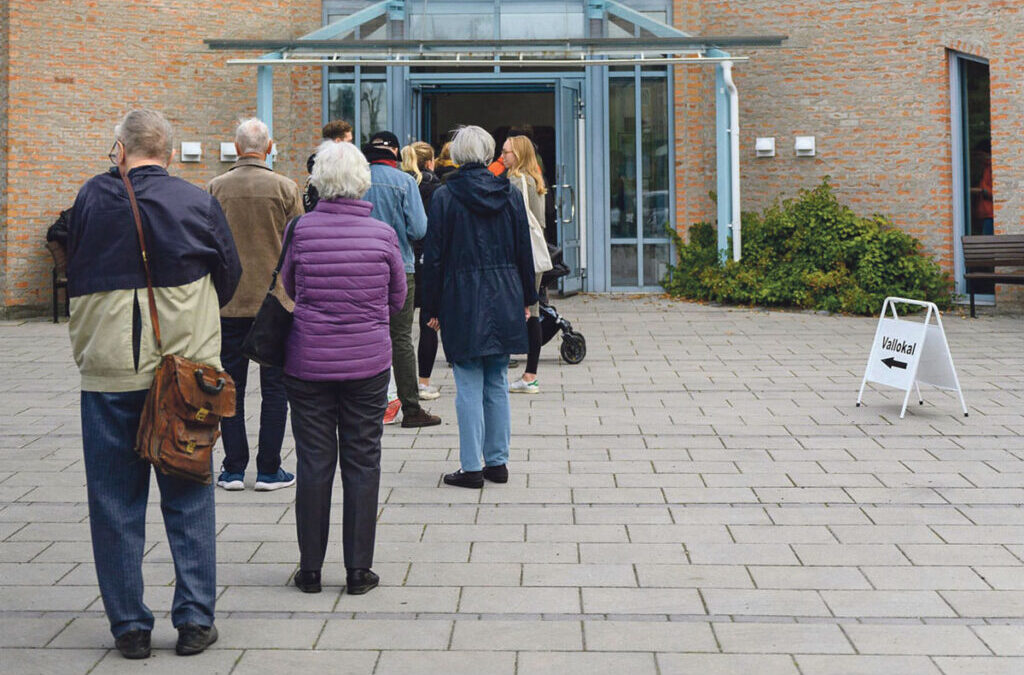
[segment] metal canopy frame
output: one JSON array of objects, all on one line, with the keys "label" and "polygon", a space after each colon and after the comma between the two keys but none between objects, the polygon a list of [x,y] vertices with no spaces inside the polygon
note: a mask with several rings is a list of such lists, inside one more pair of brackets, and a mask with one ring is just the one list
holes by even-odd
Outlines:
[{"label": "metal canopy frame", "polygon": [[627,38],[601,37],[535,40],[359,40],[360,27],[386,16],[389,35],[402,36],[407,15],[406,0],[383,0],[301,37],[289,40],[206,39],[205,44],[214,51],[268,51],[259,58],[228,59],[228,65],[257,65],[257,115],[273,134],[273,68],[285,66],[320,66],[326,74],[328,66],[386,67],[390,84],[394,73],[408,78],[411,68],[423,67],[453,69],[493,68],[496,73],[502,68],[559,68],[580,69],[607,74],[608,66],[633,66],[716,65],[716,136],[717,152],[718,236],[720,253],[724,259],[730,234],[738,241],[739,209],[738,94],[730,76],[732,65],[748,58],[731,56],[724,48],[759,48],[780,46],[788,37],[780,35],[744,36],[694,36],[630,8],[615,0],[585,0],[585,16],[591,20],[620,19],[635,26],[638,36]]}]

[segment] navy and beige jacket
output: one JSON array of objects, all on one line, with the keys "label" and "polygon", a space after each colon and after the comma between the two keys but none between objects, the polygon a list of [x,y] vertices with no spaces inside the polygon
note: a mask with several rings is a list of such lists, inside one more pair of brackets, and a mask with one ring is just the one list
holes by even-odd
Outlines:
[{"label": "navy and beige jacket", "polygon": [[[146,281],[137,234],[125,188],[116,167],[93,178],[81,188],[74,205],[68,236],[68,291],[71,307],[70,332],[74,356],[82,377],[83,391],[118,392],[148,389],[160,357],[150,319]],[[164,353],[181,355],[219,368],[220,340],[219,308],[231,299],[242,273],[234,241],[219,202],[205,191],[181,179],[171,176],[160,166],[140,166],[129,172],[141,215],[152,276]]]}]

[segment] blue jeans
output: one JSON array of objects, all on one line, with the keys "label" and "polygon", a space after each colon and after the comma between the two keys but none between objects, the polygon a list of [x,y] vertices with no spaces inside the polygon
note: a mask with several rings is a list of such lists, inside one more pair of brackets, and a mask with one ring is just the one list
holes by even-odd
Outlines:
[{"label": "blue jeans", "polygon": [[[134,453],[133,446],[147,390],[119,393],[81,391],[82,433],[94,561],[103,602],[114,637],[138,629],[153,630],[154,616],[143,600],[142,560],[145,549],[145,522],[151,467]],[[190,622],[205,626],[213,625],[216,589],[215,522],[214,487],[156,473],[165,528],[175,568],[176,583],[172,606],[172,624],[177,627]]]},{"label": "blue jeans", "polygon": [[461,469],[466,472],[482,470],[483,466],[499,466],[507,463],[510,443],[510,406],[507,376],[509,355],[494,355],[452,363],[457,392],[455,404],[459,428]]},{"label": "blue jeans", "polygon": [[[245,473],[250,457],[249,445],[246,430],[244,401],[250,360],[241,353],[241,344],[255,320],[251,318],[221,318],[222,336],[221,360],[224,368],[236,383],[236,413],[234,417],[222,419],[221,426],[225,456],[222,467],[229,473]],[[281,465],[281,451],[286,425],[288,405],[283,378],[283,368],[260,366],[261,408],[257,460],[257,473],[271,475],[277,473]]]}]

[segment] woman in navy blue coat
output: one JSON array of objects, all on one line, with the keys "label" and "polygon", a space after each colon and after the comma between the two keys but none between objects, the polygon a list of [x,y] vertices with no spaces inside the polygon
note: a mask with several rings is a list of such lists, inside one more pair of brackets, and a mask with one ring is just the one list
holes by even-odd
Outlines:
[{"label": "woman in navy blue coat", "polygon": [[507,465],[510,440],[510,413],[507,376],[509,354],[528,351],[526,322],[530,306],[537,301],[529,227],[522,196],[507,179],[494,176],[485,167],[494,154],[495,140],[481,127],[469,126],[459,129],[451,145],[452,160],[460,167],[432,197],[424,252],[422,310],[432,327],[439,328],[446,356],[452,362],[457,389],[456,406],[460,439],[460,470],[444,476],[445,484],[480,489],[485,479],[501,483],[508,481]]}]

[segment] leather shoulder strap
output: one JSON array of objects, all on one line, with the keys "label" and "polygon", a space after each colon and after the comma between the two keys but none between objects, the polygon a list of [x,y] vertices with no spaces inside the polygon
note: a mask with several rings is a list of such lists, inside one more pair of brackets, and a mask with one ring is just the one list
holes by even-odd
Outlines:
[{"label": "leather shoulder strap", "polygon": [[134,192],[126,171],[121,176],[126,189],[136,227],[147,285],[149,312],[154,331],[158,351],[163,355],[161,335],[150,269],[148,259],[148,254],[140,214]]},{"label": "leather shoulder strap", "polygon": [[295,217],[286,225],[285,234],[281,252],[276,266],[273,271],[270,286],[267,292],[272,292],[276,285],[277,280],[291,242],[300,217]]}]

